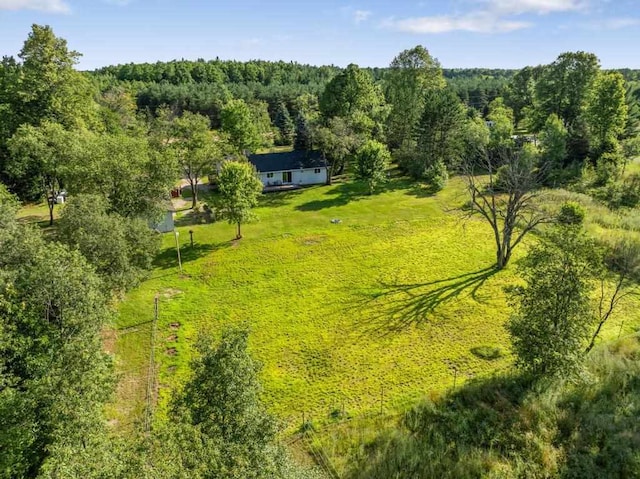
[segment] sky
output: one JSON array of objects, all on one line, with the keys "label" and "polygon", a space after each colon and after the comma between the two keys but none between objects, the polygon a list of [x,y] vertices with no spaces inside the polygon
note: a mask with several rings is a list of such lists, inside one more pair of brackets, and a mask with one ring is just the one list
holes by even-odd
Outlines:
[{"label": "sky", "polygon": [[0,55],[17,55],[33,23],[50,25],[57,36],[65,38],[71,48],[83,54],[79,69],[92,69],[112,64],[190,59],[282,60],[319,65],[331,64],[341,66],[351,63],[373,67],[386,67],[397,53],[421,43],[446,68],[484,67],[489,68],[518,68],[552,62],[561,52],[582,50],[597,54],[604,68],[640,68],[640,0],[410,0],[364,1],[262,0],[0,0]]}]

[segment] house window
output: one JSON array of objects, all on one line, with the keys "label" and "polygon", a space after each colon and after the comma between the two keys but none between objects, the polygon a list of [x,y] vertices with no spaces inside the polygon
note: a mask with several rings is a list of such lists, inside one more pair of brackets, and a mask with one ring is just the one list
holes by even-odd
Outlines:
[{"label": "house window", "polygon": [[267,173],[267,178],[273,178],[273,173]]},{"label": "house window", "polygon": [[321,169],[320,168],[316,168],[314,171],[315,174],[319,174],[321,171]]}]

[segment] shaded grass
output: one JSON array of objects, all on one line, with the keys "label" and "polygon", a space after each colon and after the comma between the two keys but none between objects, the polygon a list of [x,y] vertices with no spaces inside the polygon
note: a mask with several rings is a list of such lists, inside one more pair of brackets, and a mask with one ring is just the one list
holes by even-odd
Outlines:
[{"label": "shaded grass", "polygon": [[[46,202],[43,202],[35,204],[26,204],[22,206],[18,212],[17,217],[20,222],[36,225],[43,229],[46,235],[47,234],[51,233],[52,228],[49,224],[49,210]],[[54,218],[54,227],[59,218],[64,205],[55,205],[53,210]]]}]

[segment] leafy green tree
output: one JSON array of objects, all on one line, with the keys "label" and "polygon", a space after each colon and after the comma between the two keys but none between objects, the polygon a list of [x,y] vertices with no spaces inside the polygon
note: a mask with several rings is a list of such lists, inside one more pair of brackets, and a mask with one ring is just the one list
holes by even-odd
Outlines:
[{"label": "leafy green tree", "polygon": [[280,133],[281,143],[284,145],[289,145],[293,143],[296,131],[296,125],[292,119],[288,109],[284,102],[278,102],[275,112],[274,123]]},{"label": "leafy green tree", "polygon": [[222,110],[221,115],[221,120],[222,130],[229,135],[230,142],[235,147],[238,152],[252,152],[261,146],[261,142],[260,133],[254,122],[251,110],[243,100],[238,99],[229,101]]},{"label": "leafy green tree", "polygon": [[273,146],[275,138],[277,134],[269,116],[268,105],[265,101],[255,101],[248,104],[253,121],[258,133],[259,143],[259,147],[264,148],[268,148]]},{"label": "leafy green tree", "polygon": [[386,172],[391,160],[391,156],[386,146],[378,141],[370,140],[357,150],[355,157],[355,172],[357,178],[366,182],[369,190],[369,194],[373,193],[377,185],[386,181]]},{"label": "leafy green tree", "polygon": [[196,207],[198,200],[198,186],[203,176],[208,175],[213,169],[216,160],[221,160],[223,155],[223,149],[220,142],[216,142],[210,129],[210,122],[208,118],[198,114],[185,111],[182,116],[173,118],[170,122],[167,129],[168,135],[165,139],[166,150],[173,155],[180,166],[183,177],[189,182],[192,196],[192,208]]},{"label": "leafy green tree", "polygon": [[515,146],[512,138],[514,127],[513,111],[509,108],[505,106],[503,98],[498,97],[489,104],[487,119],[493,123],[490,129],[490,133],[489,148],[490,152],[498,152],[500,153],[513,148]]},{"label": "leafy green tree", "polygon": [[520,273],[526,282],[526,286],[513,288],[510,295],[516,310],[508,325],[517,359],[517,365],[522,369],[537,376],[556,375],[564,376],[575,373],[581,362],[586,344],[590,337],[593,320],[590,308],[591,282],[597,269],[598,252],[595,242],[587,237],[580,224],[558,226],[543,237],[543,241],[532,248],[519,266]]},{"label": "leafy green tree", "polygon": [[0,229],[7,228],[14,220],[19,208],[19,204],[15,196],[8,191],[5,185],[0,182]]},{"label": "leafy green tree", "polygon": [[262,192],[263,186],[257,175],[254,167],[246,161],[227,161],[222,166],[218,177],[219,193],[219,205],[222,212],[229,222],[237,224],[237,232],[236,239],[242,238],[241,231],[241,224],[245,223],[251,220],[254,216],[251,210],[258,204],[258,198]]},{"label": "leafy green tree", "polygon": [[505,90],[505,102],[513,110],[514,116],[514,122],[516,126],[525,118],[526,111],[531,109],[534,105],[536,76],[539,74],[538,69],[531,67],[525,67],[514,74]]},{"label": "leafy green tree", "polygon": [[125,217],[140,217],[154,222],[161,216],[168,201],[168,193],[179,177],[179,167],[174,156],[151,148],[147,138],[138,138],[120,134],[114,135],[85,133],[80,153],[76,158],[69,181],[69,193],[99,194],[108,199],[110,205],[109,210]]},{"label": "leafy green tree", "polygon": [[109,134],[119,134],[128,133],[135,136],[140,136],[144,134],[146,125],[137,114],[137,109],[135,93],[129,88],[119,85],[108,88],[100,93],[97,99],[100,108],[98,114],[102,126],[99,131],[103,130]]},{"label": "leafy green tree", "polygon": [[152,230],[145,221],[137,218],[131,219],[108,213],[109,205],[106,198],[96,195],[78,195],[71,198],[63,211],[57,230],[59,240],[82,253],[113,292],[123,292],[135,285],[151,267],[153,259],[159,252],[161,241],[160,235]]},{"label": "leafy green tree", "polygon": [[294,466],[282,447],[277,445],[277,431],[275,419],[269,415],[260,399],[261,387],[258,378],[260,366],[248,353],[248,332],[241,329],[226,329],[217,346],[202,338],[197,345],[198,357],[191,363],[192,375],[182,391],[174,396],[170,411],[171,421],[153,433],[150,443],[145,477],[212,479],[295,479],[318,478],[313,472]]},{"label": "leafy green tree", "polygon": [[20,81],[17,88],[18,100],[17,112],[21,119],[21,123],[37,125],[45,120],[60,123],[68,128],[93,125],[95,121],[95,111],[93,99],[94,92],[87,78],[82,74],[76,71],[74,67],[80,57],[79,53],[68,49],[66,40],[55,36],[50,26],[34,25],[18,56],[22,60]]},{"label": "leafy green tree", "polygon": [[601,153],[613,151],[618,143],[618,140],[624,132],[628,116],[628,109],[626,101],[626,93],[624,79],[620,73],[614,72],[600,73],[595,80],[587,99],[585,110],[585,116],[591,137],[592,149],[596,151],[596,156],[599,157]]},{"label": "leafy green tree", "polygon": [[419,45],[411,49],[405,50],[395,57],[385,78],[385,94],[387,103],[392,106],[387,121],[387,141],[391,148],[397,148],[413,139],[413,131],[424,109],[424,94],[427,89],[441,89],[445,87],[445,82],[439,62],[430,55],[427,49]]},{"label": "leafy green tree", "polygon": [[567,146],[568,132],[564,125],[557,115],[551,114],[547,120],[543,129],[540,134],[540,138],[541,158],[544,163],[545,167],[549,172],[548,181],[556,182],[555,180],[560,179],[567,160]]},{"label": "leafy green tree", "polygon": [[347,68],[331,80],[326,86],[319,100],[320,111],[325,120],[336,116],[343,117],[348,117],[357,111],[362,111],[369,114],[384,102],[381,93],[375,85],[369,73],[361,69],[356,64],[350,64]]},{"label": "leafy green tree", "polygon": [[625,139],[636,138],[640,130],[640,103],[638,100],[640,92],[638,85],[627,81],[625,90],[625,94],[628,112],[623,137]]},{"label": "leafy green tree", "polygon": [[339,117],[335,117],[328,121],[327,126],[320,126],[316,127],[313,133],[313,137],[318,147],[328,161],[328,183],[331,184],[333,175],[341,173],[345,168],[347,163],[357,150],[366,140],[364,136],[355,132],[351,123],[346,119]]},{"label": "leafy green tree", "polygon": [[78,145],[74,140],[73,135],[65,131],[61,124],[45,122],[41,126],[37,127],[26,124],[20,127],[10,140],[8,145],[12,156],[12,161],[6,168],[13,178],[23,179],[38,185],[40,193],[47,202],[49,210],[50,225],[53,225],[53,214],[57,195],[70,174],[70,169],[77,155]]},{"label": "leafy green tree", "polygon": [[534,130],[538,131],[544,124],[548,116],[555,113],[570,131],[574,123],[582,114],[590,91],[599,71],[600,66],[598,58],[593,54],[582,52],[569,52],[561,54],[552,64],[545,67],[543,72],[536,84]]},{"label": "leafy green tree", "polygon": [[103,408],[114,387],[110,358],[103,350],[101,331],[110,319],[110,311],[104,285],[84,258],[60,243],[45,240],[37,229],[20,225],[0,230],[0,315],[0,418],[3,427],[0,436],[0,478],[36,477],[54,452],[62,450],[81,451],[87,444],[86,440],[104,425]]}]

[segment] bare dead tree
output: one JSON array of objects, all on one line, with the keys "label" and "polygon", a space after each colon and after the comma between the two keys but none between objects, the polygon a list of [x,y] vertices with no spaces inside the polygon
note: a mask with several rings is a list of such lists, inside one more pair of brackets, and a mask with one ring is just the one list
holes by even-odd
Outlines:
[{"label": "bare dead tree", "polygon": [[524,152],[505,150],[498,154],[488,154],[485,150],[462,161],[461,169],[465,177],[470,198],[467,211],[469,215],[481,215],[489,224],[493,231],[496,247],[496,268],[500,270],[507,266],[512,256],[513,250],[521,243],[525,236],[541,224],[552,221],[552,216],[537,205],[535,200],[539,196],[544,172],[536,166],[533,158]]},{"label": "bare dead tree", "polygon": [[[592,350],[600,333],[602,328],[609,319],[620,302],[629,295],[638,294],[637,284],[640,279],[640,243],[628,240],[620,240],[613,245],[605,255],[605,272],[600,279],[600,292],[598,302],[598,323],[589,345],[586,350],[587,353]],[[613,292],[607,293],[606,283],[611,279],[611,274],[614,274],[614,283]]]}]

